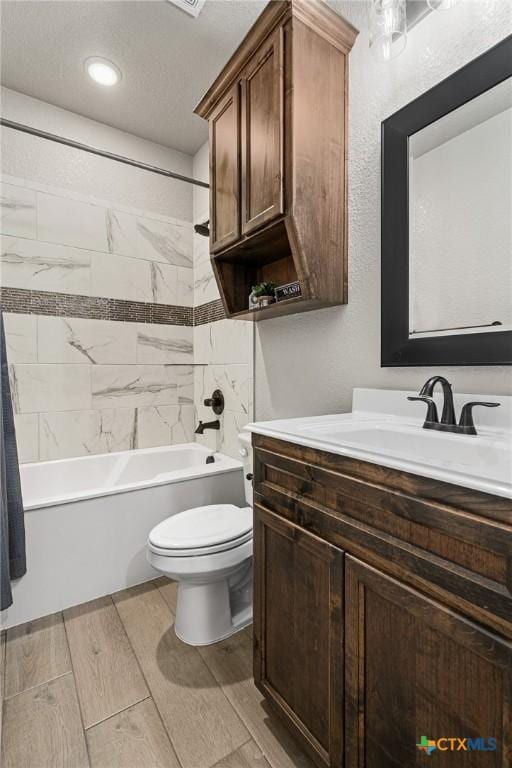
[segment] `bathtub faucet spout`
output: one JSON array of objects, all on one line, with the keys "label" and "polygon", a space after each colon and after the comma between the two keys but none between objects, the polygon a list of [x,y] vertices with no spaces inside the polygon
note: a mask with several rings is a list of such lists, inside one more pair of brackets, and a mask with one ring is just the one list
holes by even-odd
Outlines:
[{"label": "bathtub faucet spout", "polygon": [[220,430],[220,422],[217,418],[216,420],[209,422],[204,423],[200,421],[198,426],[195,431],[196,434],[203,434],[206,429]]}]

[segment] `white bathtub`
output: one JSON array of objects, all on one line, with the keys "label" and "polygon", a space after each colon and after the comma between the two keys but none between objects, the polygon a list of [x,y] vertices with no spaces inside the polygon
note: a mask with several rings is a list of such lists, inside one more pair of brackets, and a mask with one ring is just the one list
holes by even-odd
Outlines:
[{"label": "white bathtub", "polygon": [[27,574],[13,584],[13,606],[1,614],[2,627],[14,626],[150,579],[158,575],[146,562],[146,540],[151,528],[165,518],[187,508],[213,503],[245,504],[241,462],[220,454],[214,454],[215,463],[205,464],[212,452],[197,443],[148,449],[21,465],[21,476],[24,504],[27,547]]}]

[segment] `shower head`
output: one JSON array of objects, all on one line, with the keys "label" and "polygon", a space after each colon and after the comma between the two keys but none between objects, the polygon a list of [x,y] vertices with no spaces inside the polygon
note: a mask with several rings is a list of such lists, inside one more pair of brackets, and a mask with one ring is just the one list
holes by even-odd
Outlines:
[{"label": "shower head", "polygon": [[209,237],[209,220],[206,221],[206,222],[194,225],[194,231],[198,234],[207,237]]}]

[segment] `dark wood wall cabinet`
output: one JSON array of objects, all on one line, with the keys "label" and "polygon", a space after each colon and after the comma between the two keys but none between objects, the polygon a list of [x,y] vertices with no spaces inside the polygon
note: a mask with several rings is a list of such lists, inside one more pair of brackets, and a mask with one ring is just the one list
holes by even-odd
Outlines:
[{"label": "dark wood wall cabinet", "polygon": [[434,759],[441,764],[501,768],[512,765],[512,501],[262,436],[254,435],[254,590],[254,665],[256,685],[320,767],[353,768],[409,768],[426,764],[427,755],[417,747],[423,736],[429,739],[472,739],[483,751],[461,749],[450,755],[450,742],[441,742]]},{"label": "dark wood wall cabinet", "polygon": [[[210,143],[210,247],[213,268],[228,317],[259,319],[347,302],[346,143],[347,95],[347,57],[358,32],[321,0],[272,0],[194,111],[209,121]],[[301,296],[248,312],[248,298],[253,284],[267,280],[279,284],[300,281]]]}]

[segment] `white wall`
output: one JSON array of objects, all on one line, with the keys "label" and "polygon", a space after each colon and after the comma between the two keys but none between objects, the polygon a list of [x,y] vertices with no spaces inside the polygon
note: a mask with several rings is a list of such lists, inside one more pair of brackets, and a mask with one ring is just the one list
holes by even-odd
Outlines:
[{"label": "white wall", "polygon": [[[189,221],[192,213],[192,188],[190,184],[143,171],[35,137],[2,127],[1,138],[3,173],[57,186],[82,194],[106,198],[111,202],[139,208]],[[192,157],[181,152],[156,144],[6,88],[1,88],[1,110],[4,118],[63,136],[70,139],[188,176],[192,176]]]},{"label": "white wall", "polygon": [[[512,14],[509,0],[464,0],[451,11],[432,13],[411,31],[406,50],[399,58],[387,64],[374,62],[368,47],[366,3],[344,1],[331,3],[361,31],[350,56],[349,132],[349,302],[347,306],[264,321],[257,324],[255,374],[256,419],[264,419],[304,414],[317,414],[350,409],[352,389],[357,385],[395,389],[418,389],[432,371],[428,368],[380,368],[380,125],[382,120],[480,54],[512,32]],[[436,370],[447,375],[458,392],[512,394],[510,369],[503,367],[455,367]]]}]

